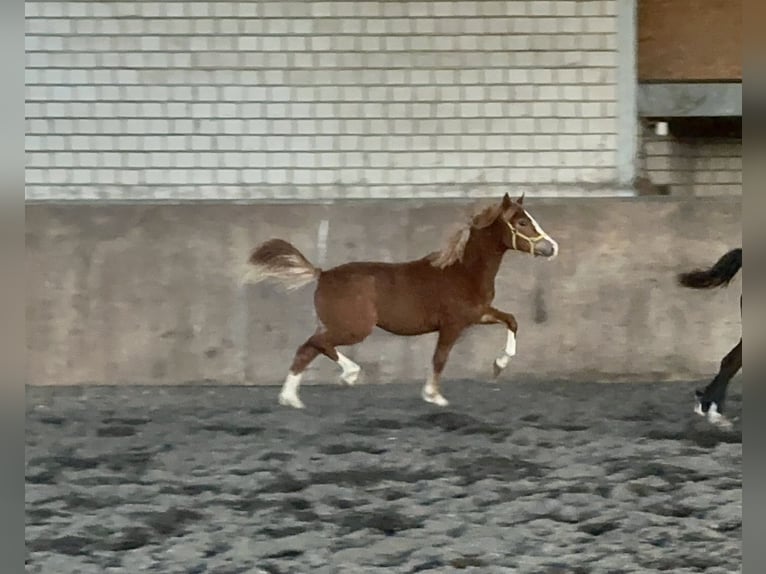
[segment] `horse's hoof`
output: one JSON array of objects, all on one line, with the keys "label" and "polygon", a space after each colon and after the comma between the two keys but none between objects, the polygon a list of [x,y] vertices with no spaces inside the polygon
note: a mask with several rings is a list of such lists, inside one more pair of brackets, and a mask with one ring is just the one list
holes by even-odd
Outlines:
[{"label": "horse's hoof", "polygon": [[283,406],[287,406],[292,407],[298,409],[303,409],[306,407],[299,398],[295,396],[280,394],[279,397],[279,404]]},{"label": "horse's hoof", "polygon": [[707,420],[712,424],[720,428],[725,429],[731,429],[733,425],[724,415],[719,412],[717,405],[714,401],[710,406],[707,412]]},{"label": "horse's hoof", "polygon": [[445,407],[449,405],[449,402],[442,395],[437,393],[431,394],[424,392],[422,395],[423,400],[429,403],[434,404],[441,407]]},{"label": "horse's hoof", "polygon": [[496,379],[502,371],[506,368],[510,359],[510,355],[505,354],[495,359],[493,363],[493,375]]},{"label": "horse's hoof", "polygon": [[436,405],[441,407],[445,407],[449,405],[449,404],[448,400],[441,395],[436,395],[431,402]]},{"label": "horse's hoof", "polygon": [[723,430],[730,430],[733,428],[733,424],[730,420],[720,414],[718,417],[712,420],[709,419],[712,424]]},{"label": "horse's hoof", "polygon": [[357,369],[341,375],[341,380],[346,384],[350,386],[355,385],[358,380],[361,370],[362,369]]}]

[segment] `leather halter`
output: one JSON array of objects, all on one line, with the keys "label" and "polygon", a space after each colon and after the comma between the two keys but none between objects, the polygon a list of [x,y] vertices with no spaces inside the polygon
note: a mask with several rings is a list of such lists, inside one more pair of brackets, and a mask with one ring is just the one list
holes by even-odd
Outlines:
[{"label": "leather halter", "polygon": [[517,236],[527,241],[530,247],[529,253],[534,255],[534,248],[536,243],[546,238],[545,234],[541,233],[539,235],[532,237],[528,236],[523,233],[519,231],[509,222],[506,222],[511,232],[512,238],[512,246],[514,250],[518,250],[517,247]]}]

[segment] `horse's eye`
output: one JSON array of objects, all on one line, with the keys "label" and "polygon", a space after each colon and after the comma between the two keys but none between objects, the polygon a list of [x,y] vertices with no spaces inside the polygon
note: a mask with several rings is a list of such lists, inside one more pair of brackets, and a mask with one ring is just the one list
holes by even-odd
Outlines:
[{"label": "horse's eye", "polygon": [[528,223],[527,220],[522,219],[522,220],[519,221],[519,226],[524,227],[526,227]]}]

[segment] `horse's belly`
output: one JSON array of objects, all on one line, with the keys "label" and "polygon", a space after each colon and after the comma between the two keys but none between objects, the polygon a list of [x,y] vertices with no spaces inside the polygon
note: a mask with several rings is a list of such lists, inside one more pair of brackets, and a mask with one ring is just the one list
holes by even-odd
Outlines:
[{"label": "horse's belly", "polygon": [[409,264],[401,266],[389,266],[380,270],[376,276],[376,304],[377,326],[384,330],[397,335],[413,336],[432,332],[438,330],[441,304],[439,296],[439,284],[430,267],[426,268],[427,274],[417,265]]},{"label": "horse's belly", "polygon": [[412,336],[428,333],[438,330],[438,314],[427,304],[413,300],[399,299],[395,301],[388,300],[378,300],[377,311],[377,326],[386,331],[397,335]]},{"label": "horse's belly", "polygon": [[390,322],[381,321],[379,320],[377,324],[378,327],[386,331],[395,335],[406,336],[415,336],[433,332],[439,329],[437,326],[429,325],[424,323],[392,321]]}]

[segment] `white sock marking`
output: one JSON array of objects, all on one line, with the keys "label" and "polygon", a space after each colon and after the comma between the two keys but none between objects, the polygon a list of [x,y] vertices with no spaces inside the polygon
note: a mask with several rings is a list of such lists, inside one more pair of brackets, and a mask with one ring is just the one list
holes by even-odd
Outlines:
[{"label": "white sock marking", "polygon": [[448,405],[449,403],[437,390],[434,383],[435,382],[433,373],[431,374],[424,385],[422,392],[422,398],[427,402],[443,407]]},{"label": "white sock marking", "polygon": [[516,337],[514,332],[509,329],[507,332],[507,338],[505,350],[505,354],[510,357],[514,356],[516,353]]},{"label": "white sock marking", "polygon": [[718,409],[717,403],[711,402],[710,406],[706,414],[703,410],[701,402],[697,399],[694,410],[697,415],[704,416],[712,424],[722,428],[728,429],[733,427],[731,421],[719,412]]},{"label": "white sock marking", "polygon": [[291,371],[287,376],[279,396],[279,404],[296,408],[301,409],[305,407],[298,395],[298,391],[302,377],[302,374],[293,374]]},{"label": "white sock marking", "polygon": [[509,329],[507,332],[507,339],[504,354],[498,357],[495,361],[496,366],[500,369],[506,368],[511,357],[515,356],[516,352],[516,340],[515,333]]},{"label": "white sock marking", "polygon": [[338,355],[338,359],[337,363],[340,367],[342,369],[341,378],[347,385],[355,385],[361,370],[360,366],[352,360],[341,353],[336,351]]},{"label": "white sock marking", "polygon": [[724,428],[730,428],[732,424],[725,416],[721,414],[718,410],[717,404],[712,401],[707,414],[708,421],[717,426]]}]

